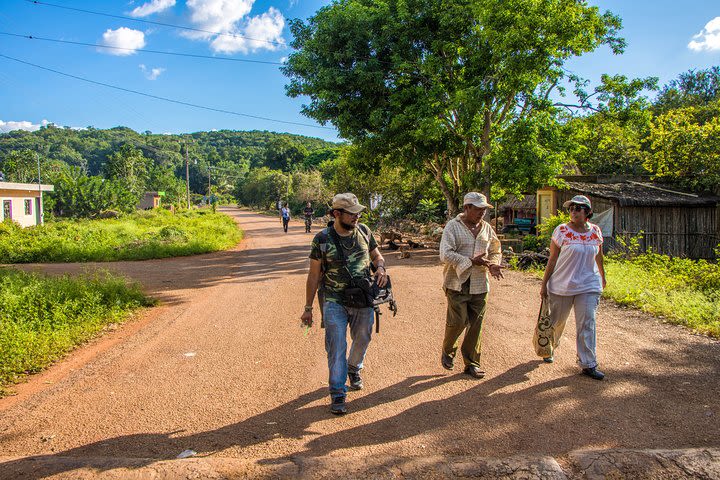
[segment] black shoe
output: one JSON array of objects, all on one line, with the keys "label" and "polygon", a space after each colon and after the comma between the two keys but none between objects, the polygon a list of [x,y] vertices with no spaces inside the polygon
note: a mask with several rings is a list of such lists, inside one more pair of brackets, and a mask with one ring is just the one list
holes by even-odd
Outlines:
[{"label": "black shoe", "polygon": [[348,372],[349,386],[350,390],[359,390],[363,389],[363,381],[359,373],[360,372]]},{"label": "black shoe", "polygon": [[444,353],[442,353],[441,357],[441,361],[442,367],[448,370],[453,370],[454,366],[454,358]]},{"label": "black shoe", "polygon": [[603,380],[605,376],[606,375],[595,367],[592,368],[583,368],[582,370],[582,374],[590,377],[596,380]]},{"label": "black shoe", "polygon": [[471,366],[467,366],[464,370],[464,373],[469,375],[477,379],[481,379],[485,376],[485,372],[481,370],[477,366],[469,365]]},{"label": "black shoe", "polygon": [[335,415],[343,415],[347,413],[346,403],[344,395],[343,397],[337,397],[333,398],[331,404],[330,408],[330,412]]}]

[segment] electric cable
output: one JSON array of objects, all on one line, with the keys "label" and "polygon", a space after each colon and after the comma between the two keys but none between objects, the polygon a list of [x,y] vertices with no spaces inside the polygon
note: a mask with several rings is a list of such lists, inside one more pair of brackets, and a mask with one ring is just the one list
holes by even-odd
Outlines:
[{"label": "electric cable", "polygon": [[251,41],[267,43],[280,46],[288,46],[285,42],[253,38],[227,32],[217,32],[191,27],[153,21],[131,17],[100,12],[61,5],[35,0],[24,0],[35,5],[47,6],[94,15],[103,16],[119,19],[179,29],[220,36],[229,36],[235,38],[240,38]]},{"label": "electric cable", "polygon": [[5,58],[23,64],[78,80],[130,93],[168,102],[200,109],[260,120],[300,126],[316,128],[328,130],[334,130],[333,128],[317,125],[276,119],[211,107],[201,105],[146,93],[93,80],[70,74],[46,67],[29,62],[5,55],[0,52],[0,58]]},{"label": "electric cable", "polygon": [[11,36],[33,40],[39,40],[51,42],[76,45],[81,46],[87,46],[108,49],[114,49],[119,50],[168,55],[216,60],[243,62],[283,66],[283,63],[279,62],[265,61],[233,58],[220,56],[221,57],[207,55],[193,54],[141,49],[137,49],[104,45],[48,38],[31,35],[25,35],[0,31],[0,35],[4,35]]}]

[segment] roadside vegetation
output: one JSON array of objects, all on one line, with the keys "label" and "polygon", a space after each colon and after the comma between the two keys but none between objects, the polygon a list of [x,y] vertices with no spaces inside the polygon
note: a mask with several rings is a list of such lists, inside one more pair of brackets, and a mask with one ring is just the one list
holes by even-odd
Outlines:
[{"label": "roadside vegetation", "polygon": [[606,262],[606,272],[608,279],[608,285],[603,295],[622,305],[632,306],[661,317],[673,323],[683,325],[701,333],[720,338],[720,265],[702,260],[694,260],[670,257],[653,253],[645,253],[629,259],[611,255]]},{"label": "roadside vegetation", "polygon": [[153,303],[142,292],[138,284],[127,284],[123,279],[106,273],[73,278],[67,277],[55,278],[6,269],[0,269],[0,396],[7,394],[7,387],[29,374],[38,372],[62,357],[78,345],[88,340],[109,326],[127,320],[135,310]]},{"label": "roadside vegetation", "polygon": [[151,211],[141,211],[113,219],[58,219],[41,226],[24,229],[11,222],[0,223],[0,263],[69,262],[135,260],[199,254],[226,249],[236,245],[242,238],[242,232],[228,215],[202,210],[185,211],[174,214],[168,211],[159,209]]}]

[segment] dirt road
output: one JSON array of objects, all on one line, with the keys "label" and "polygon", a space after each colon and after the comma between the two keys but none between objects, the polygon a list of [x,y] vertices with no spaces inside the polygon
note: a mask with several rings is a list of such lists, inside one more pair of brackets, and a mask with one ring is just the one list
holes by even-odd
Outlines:
[{"label": "dirt road", "polygon": [[[539,303],[539,280],[509,271],[503,281],[493,283],[483,335],[483,366],[488,376],[479,382],[461,374],[461,367],[447,375],[439,361],[445,306],[439,261],[433,252],[415,252],[409,260],[386,254],[401,311],[396,318],[384,315],[380,334],[373,337],[364,370],[365,391],[349,393],[349,415],[338,418],[328,414],[327,371],[322,329],[314,328],[306,336],[300,325],[310,238],[300,222],[293,222],[285,235],[277,219],[228,208],[246,231],[246,240],[234,251],[185,258],[100,265],[143,282],[148,292],[164,304],[82,350],[19,388],[19,396],[0,399],[0,457],[50,456],[136,459],[135,464],[174,458],[187,448],[210,457],[257,459],[270,462],[296,457],[465,456],[503,457],[520,454],[549,455],[562,459],[576,449],[720,447],[720,343],[603,302],[598,317],[599,361],[608,378],[601,383],[579,375],[575,362],[574,329],[569,325],[554,365],[543,364],[534,356],[530,341]],[[53,272],[98,266],[49,265],[28,267]]]}]

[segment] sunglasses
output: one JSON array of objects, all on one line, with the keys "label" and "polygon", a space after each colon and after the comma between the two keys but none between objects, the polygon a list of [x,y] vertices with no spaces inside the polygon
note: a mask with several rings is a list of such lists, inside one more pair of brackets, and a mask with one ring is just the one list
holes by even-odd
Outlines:
[{"label": "sunglasses", "polygon": [[346,214],[350,216],[357,217],[359,218],[361,216],[361,212],[356,213],[352,213],[348,211],[343,209],[339,209],[340,212],[344,214]]},{"label": "sunglasses", "polygon": [[590,208],[588,206],[584,205],[571,204],[569,207],[569,211],[578,211],[576,212],[582,211],[586,212],[586,213],[590,211]]}]

